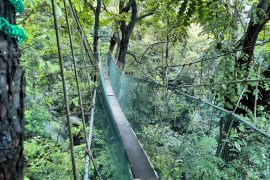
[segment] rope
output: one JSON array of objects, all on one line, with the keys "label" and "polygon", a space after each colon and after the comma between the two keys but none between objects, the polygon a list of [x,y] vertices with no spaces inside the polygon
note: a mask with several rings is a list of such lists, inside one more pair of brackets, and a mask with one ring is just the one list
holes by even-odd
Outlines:
[{"label": "rope", "polygon": [[[90,171],[89,173],[90,160],[92,161],[95,171],[97,174],[99,179],[103,179],[100,174],[98,170],[91,151],[92,137],[93,133],[94,117],[95,106],[96,96],[96,90],[94,90],[93,98],[90,121],[90,125],[88,139],[87,138],[85,124],[85,119],[84,122],[84,128],[86,140],[86,160],[84,170],[85,174],[84,175],[84,179],[87,180],[89,179]],[[93,55],[92,50],[87,39],[82,26],[81,25],[78,18],[77,14],[72,5],[72,2],[69,0],[70,9],[71,9],[73,19],[73,21],[74,19],[77,26],[79,34],[80,32],[81,40],[81,50],[82,59],[85,67],[86,69],[86,63],[84,57],[83,49],[85,49],[86,52],[90,60],[93,59]],[[91,81],[88,73],[86,71],[87,75],[87,80],[89,85],[91,85]],[[82,105],[82,101],[80,101],[81,107]],[[66,10],[66,6],[64,3],[65,6],[65,11],[68,11]],[[76,63],[74,61],[74,63],[76,67]],[[66,0],[63,2],[66,3]],[[68,17],[65,18],[68,19]],[[69,43],[72,44],[72,42]],[[74,69],[76,69],[75,66]],[[92,54],[89,53],[91,52]],[[89,62],[92,63],[94,62]]]},{"label": "rope", "polygon": [[27,40],[27,36],[25,30],[20,27],[19,26],[10,24],[7,20],[2,17],[0,17],[0,31],[4,32],[7,35],[12,37],[16,37],[18,39],[18,43],[21,44],[26,38]]},{"label": "rope", "polygon": [[[210,106],[227,114],[231,114],[235,119],[236,120],[240,122],[245,126],[252,129],[259,134],[266,138],[270,144],[270,135],[269,135],[253,125],[247,122],[239,116],[233,112],[227,110],[218,106],[201,99],[183,92],[180,91],[173,87],[169,86],[169,89],[176,93],[197,101],[199,101]],[[142,81],[149,83],[153,83],[159,87],[163,87],[162,84],[156,83],[156,82],[143,79],[128,75],[124,74],[115,64],[116,69],[121,73],[121,75]],[[257,81],[251,80],[251,82],[258,82],[258,79]],[[113,60],[114,64],[116,63]],[[245,81],[247,80],[242,80]]]},{"label": "rope", "polygon": [[196,97],[180,91],[173,89],[173,91],[178,93],[179,94],[194,100],[199,101],[210,106],[227,114],[231,114],[232,116],[233,117],[238,121],[242,123],[243,125],[252,129],[259,134],[260,134],[267,139],[270,144],[270,136],[266,133],[262,131],[253,125],[249,123],[244,120],[239,116],[233,112],[232,112],[220,107],[206,101]]},{"label": "rope", "polygon": [[270,82],[270,79],[268,78],[264,78],[266,79],[246,79],[231,81],[227,81],[215,83],[211,83],[197,84],[186,84],[178,86],[178,88],[194,87],[205,86],[211,86],[209,87],[216,86],[226,84],[245,84],[251,82]]},{"label": "rope", "polygon": [[261,46],[270,42],[270,40],[268,40],[261,43],[258,43],[252,46],[250,46],[236,50],[230,51],[226,53],[212,57],[208,58],[203,58],[200,60],[194,62],[181,64],[180,65],[176,65],[168,66],[169,67],[174,67],[189,66],[199,63],[200,63],[211,60],[218,60],[218,58],[230,55],[235,53],[239,51],[243,51],[244,50],[252,47]]},{"label": "rope", "polygon": [[70,46],[72,57],[73,66],[74,70],[76,85],[77,89],[77,93],[79,100],[80,108],[82,116],[83,128],[84,133],[86,140],[86,149],[89,149],[87,138],[85,118],[83,104],[82,96],[81,95],[81,91],[79,83],[79,79],[77,69],[77,65],[75,59],[74,51],[73,47],[73,43],[72,38],[70,25],[68,17],[68,13],[66,4],[66,0],[64,0],[65,17],[67,26],[68,28],[68,32],[69,36]]},{"label": "rope", "polygon": [[70,148],[71,153],[72,167],[74,180],[77,180],[76,169],[76,165],[74,152],[74,148],[72,132],[71,127],[70,112],[68,98],[67,90],[66,86],[66,82],[64,72],[63,57],[62,57],[60,40],[59,38],[59,34],[58,23],[55,8],[55,1],[53,0],[51,0],[53,13],[54,20],[55,32],[57,43],[58,55],[60,67],[61,73],[62,81],[64,96],[64,101],[66,109],[67,122],[69,134]]},{"label": "rope", "polygon": [[9,0],[9,1],[14,7],[16,12],[19,13],[23,12],[24,10],[24,2],[23,4],[22,0]]},{"label": "rope", "polygon": [[[96,90],[94,90],[92,104],[91,112],[90,123],[89,127],[90,127],[89,131],[88,140],[88,145],[89,145],[87,150],[89,150],[90,152],[92,141],[93,128],[94,120],[95,107],[96,97]],[[89,178],[90,173],[89,171],[90,159],[92,155],[92,153],[87,156],[86,157],[86,161],[84,169],[85,173],[84,178],[84,180],[88,180]]]},{"label": "rope", "polygon": [[[96,59],[95,58],[93,54],[93,52],[90,45],[89,44],[88,40],[84,32],[84,31],[83,27],[82,27],[77,15],[77,14],[72,4],[71,0],[68,0],[72,14],[73,19],[74,19],[77,26],[78,31],[80,32],[83,37],[83,43],[87,54],[90,60]],[[96,65],[96,63],[92,61],[90,62],[94,65]]]}]

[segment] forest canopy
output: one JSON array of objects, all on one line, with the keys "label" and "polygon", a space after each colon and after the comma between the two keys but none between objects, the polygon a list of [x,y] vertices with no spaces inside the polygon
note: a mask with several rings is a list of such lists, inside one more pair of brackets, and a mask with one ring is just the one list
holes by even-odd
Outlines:
[{"label": "forest canopy", "polygon": [[[7,156],[17,159],[20,165],[16,179],[56,179],[85,178],[86,171],[90,179],[133,179],[134,173],[115,119],[111,112],[112,107],[108,105],[109,100],[103,96],[106,92],[105,81],[109,79],[113,93],[124,115],[153,167],[156,174],[160,179],[270,179],[270,18],[270,0],[91,0],[26,0],[22,1],[18,0],[1,0],[0,5],[0,67],[0,104],[0,124],[0,150],[7,148],[0,156],[0,178],[8,179],[7,170],[17,165],[8,162]],[[15,147],[7,145],[5,140],[9,136],[19,141]],[[5,109],[17,118],[2,115]],[[4,87],[13,87],[8,92]],[[20,128],[14,128],[17,122]],[[9,101],[8,96],[15,97]],[[23,153],[25,160],[23,164]]]}]

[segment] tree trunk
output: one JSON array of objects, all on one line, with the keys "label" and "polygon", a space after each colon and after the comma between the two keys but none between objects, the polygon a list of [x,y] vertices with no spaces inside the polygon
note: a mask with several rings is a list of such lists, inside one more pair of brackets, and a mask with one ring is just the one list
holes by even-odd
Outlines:
[{"label": "tree trunk", "polygon": [[120,37],[119,30],[118,30],[114,33],[116,33],[116,49],[114,55],[115,53],[114,57],[118,57],[118,56],[120,49]]},{"label": "tree trunk", "polygon": [[112,55],[115,46],[117,42],[117,36],[116,32],[114,32],[112,37],[111,37],[109,51]]},{"label": "tree trunk", "polygon": [[101,0],[97,0],[97,6],[95,10],[95,18],[94,33],[94,42],[93,40],[94,53],[98,53],[98,48],[99,32],[100,16],[101,4]]},{"label": "tree trunk", "polygon": [[118,57],[118,67],[121,69],[123,69],[126,62],[126,56],[128,48],[129,41],[129,37],[125,36],[127,35],[126,33],[122,33],[122,38],[120,42],[120,47]]},{"label": "tree trunk", "polygon": [[[248,28],[244,36],[243,36],[241,44],[240,44],[244,54],[248,57],[246,58],[241,58],[236,61],[236,65],[235,70],[236,76],[240,71],[245,76],[237,78],[243,79],[248,77],[249,71],[252,61],[255,47],[259,34],[269,20],[270,14],[270,9],[269,5],[268,0],[261,0],[257,6],[257,15],[258,19],[256,24],[253,19],[250,20]],[[232,122],[232,129],[238,129],[239,124],[238,122],[234,122],[230,119],[222,119],[220,122],[220,136],[219,143],[217,151],[221,158],[227,162],[235,158],[229,156],[233,153],[227,142],[223,143],[226,137],[224,134],[229,134],[230,137],[230,131],[229,127]],[[254,112],[255,95],[253,95],[254,87],[249,86],[245,94],[241,100],[241,104],[245,106],[250,110]],[[270,98],[269,95],[269,90],[268,92],[260,86],[259,89],[261,94],[263,98],[258,101],[258,104],[266,106],[270,106],[268,104]],[[247,114],[246,110],[238,108],[235,113],[240,114],[246,115]],[[225,102],[231,102],[230,97],[225,97]],[[262,9],[265,13],[265,15],[262,14]],[[239,154],[234,153],[235,157]],[[234,110],[232,109],[226,108],[229,110]]]},{"label": "tree trunk", "polygon": [[127,25],[125,20],[121,20],[120,23],[120,27],[122,38],[121,36],[120,47],[118,57],[118,64],[120,69],[123,69],[126,62],[126,56],[128,48],[130,38],[136,23],[137,19],[137,15],[138,11],[137,8],[137,4],[136,0],[130,0],[127,6],[125,8],[123,1],[120,1],[119,10],[120,8],[120,14],[127,13],[132,7],[132,11],[130,21],[128,25]]},{"label": "tree trunk", "polygon": [[[0,180],[18,180],[23,179],[23,166],[24,162],[23,157],[23,142],[24,120],[24,75],[23,70],[20,64],[19,58],[20,54],[17,49],[17,40],[13,38],[7,36],[0,31]],[[15,24],[15,13],[14,9],[9,2],[9,0],[2,0],[0,3],[0,16],[7,19],[11,24]]]},{"label": "tree trunk", "polygon": [[[262,0],[257,4],[257,9],[261,9],[257,11],[257,23],[254,23],[254,21],[252,18],[249,24],[248,28],[243,38],[242,44],[243,53],[247,55],[247,59],[243,58],[239,59],[236,64],[238,66],[235,71],[244,71],[246,76],[241,78],[245,78],[248,76],[249,72],[249,68],[251,64],[253,56],[256,43],[259,35],[265,26],[265,24],[269,21],[270,17],[270,8],[268,0]],[[253,95],[254,87],[249,86],[246,94],[240,102],[253,112],[254,110],[255,96]],[[267,109],[270,109],[268,102],[269,102],[270,98],[269,91],[267,91],[262,87],[264,86],[259,86],[259,90],[261,94],[261,97],[264,97],[258,99],[258,104],[265,106],[267,106]],[[246,112],[240,109],[236,112],[239,113],[245,114]],[[265,77],[267,78],[268,73],[264,73]],[[261,11],[265,11],[264,15]]]}]

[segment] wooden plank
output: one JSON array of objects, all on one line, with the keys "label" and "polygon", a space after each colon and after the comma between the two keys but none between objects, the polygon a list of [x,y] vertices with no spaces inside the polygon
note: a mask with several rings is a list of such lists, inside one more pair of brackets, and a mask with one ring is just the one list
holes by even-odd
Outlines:
[{"label": "wooden plank", "polygon": [[123,146],[128,158],[134,178],[134,179],[149,180],[154,180],[158,179],[157,175],[148,157],[142,147],[136,135],[133,130],[130,126],[115,96],[109,79],[108,74],[107,68],[103,67],[100,64],[99,69],[100,67],[100,72],[103,74],[104,80],[102,85],[106,93],[107,98],[109,107],[110,108],[110,112],[113,118],[114,119],[122,141]]}]

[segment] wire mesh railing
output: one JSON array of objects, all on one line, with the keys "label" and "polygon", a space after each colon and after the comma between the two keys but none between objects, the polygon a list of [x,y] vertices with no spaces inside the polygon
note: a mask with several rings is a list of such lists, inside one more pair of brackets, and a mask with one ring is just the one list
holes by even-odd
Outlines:
[{"label": "wire mesh railing", "polygon": [[[106,95],[99,92],[97,96],[96,108],[95,115],[95,131],[102,131],[102,137],[97,136],[96,137],[94,133],[95,140],[94,138],[94,145],[92,149],[94,154],[99,153],[104,154],[103,156],[104,159],[98,161],[99,164],[97,164],[102,175],[102,179],[132,179],[131,173],[126,155],[124,150],[116,127],[107,110],[106,103],[104,103],[104,99]],[[103,157],[100,154],[99,154],[99,158]],[[105,153],[102,153],[102,151],[105,151]]]},{"label": "wire mesh railing", "polygon": [[253,178],[266,179],[270,178],[270,139],[269,135],[248,123],[238,116],[217,106],[197,98],[184,93],[165,89],[160,85],[124,74],[120,71],[112,58],[109,56],[107,60],[109,72],[109,76],[114,92],[123,111],[143,146],[161,179],[179,179],[183,178],[200,179],[246,179]]}]

